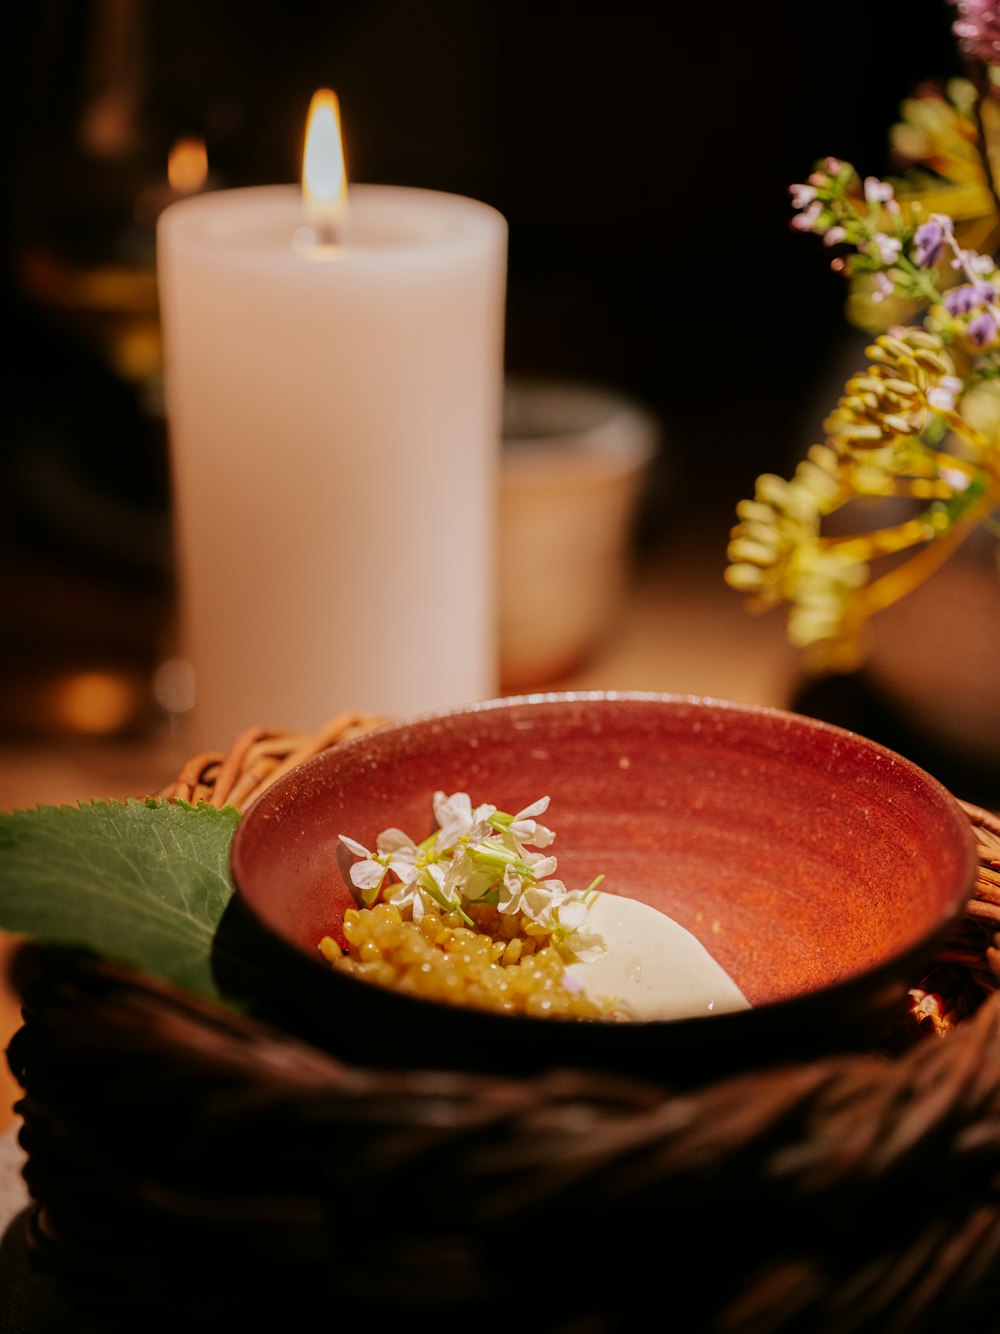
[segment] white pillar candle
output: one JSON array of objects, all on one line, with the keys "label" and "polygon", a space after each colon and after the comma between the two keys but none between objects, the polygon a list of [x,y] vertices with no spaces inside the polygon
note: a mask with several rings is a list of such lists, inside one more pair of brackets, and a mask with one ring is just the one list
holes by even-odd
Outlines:
[{"label": "white pillar candle", "polygon": [[299,187],[267,186],[210,193],[171,205],[157,223],[166,405],[173,477],[181,654],[194,668],[195,702],[189,726],[192,742],[214,749],[253,724],[312,730],[342,708],[400,715],[470,702],[496,693],[498,672],[494,597],[495,491],[500,439],[507,226],[499,212],[478,201],[433,191],[373,185],[350,187],[350,226],[343,244],[300,249],[293,241],[305,220]]}]

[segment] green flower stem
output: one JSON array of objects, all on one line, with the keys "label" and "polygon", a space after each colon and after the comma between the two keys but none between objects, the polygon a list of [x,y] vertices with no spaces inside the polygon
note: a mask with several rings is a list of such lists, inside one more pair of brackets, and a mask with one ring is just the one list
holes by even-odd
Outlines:
[{"label": "green flower stem", "polygon": [[902,565],[875,580],[858,594],[858,602],[862,616],[870,615],[891,605],[924,582],[940,568],[969,535],[1000,501],[1000,497],[995,494],[968,510],[950,530],[937,535],[925,548]]},{"label": "green flower stem", "polygon": [[419,881],[420,885],[445,912],[457,912],[464,922],[469,926],[473,925],[472,920],[464,911],[460,904],[451,903],[444,896],[431,875],[425,869],[420,872]]},{"label": "green flower stem", "polygon": [[856,535],[826,538],[822,544],[853,560],[861,562],[880,556],[892,554],[939,536],[937,530],[933,529],[926,516],[920,516],[897,525]]},{"label": "green flower stem", "polygon": [[509,866],[521,867],[525,864],[510,850],[485,842],[469,849],[470,854],[478,865],[502,870]]},{"label": "green flower stem", "polygon": [[943,300],[943,296],[936,284],[932,282],[928,271],[917,266],[902,252],[891,267],[896,269],[905,274],[909,281],[911,294],[918,299],[922,298],[931,304],[938,304]]}]

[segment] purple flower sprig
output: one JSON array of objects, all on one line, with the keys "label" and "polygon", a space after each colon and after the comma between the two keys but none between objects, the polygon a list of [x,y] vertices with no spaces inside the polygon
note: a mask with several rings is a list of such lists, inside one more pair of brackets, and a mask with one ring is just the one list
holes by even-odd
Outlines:
[{"label": "purple flower sprig", "polygon": [[914,260],[922,268],[934,268],[950,250],[952,268],[963,272],[966,282],[949,288],[943,293],[942,305],[975,348],[989,348],[996,344],[1000,335],[1000,300],[994,263],[989,257],[961,248],[956,241],[952,219],[945,215],[932,214],[928,221],[916,228],[913,238]]},{"label": "purple flower sprig", "polygon": [[[830,266],[848,278],[868,274],[872,281],[871,299],[877,303],[893,296],[929,309],[929,323],[949,341],[964,341],[972,352],[1000,346],[1000,275],[992,258],[958,246],[951,217],[934,213],[924,222],[915,223],[907,218],[896,199],[891,184],[869,175],[863,182],[863,204],[851,193],[858,176],[852,165],[830,156],[818,163],[806,182],[789,186],[794,212],[791,225],[794,229],[819,235],[827,246],[838,248]],[[941,282],[938,267],[947,259],[954,272],[961,272],[966,281],[958,286]]]}]

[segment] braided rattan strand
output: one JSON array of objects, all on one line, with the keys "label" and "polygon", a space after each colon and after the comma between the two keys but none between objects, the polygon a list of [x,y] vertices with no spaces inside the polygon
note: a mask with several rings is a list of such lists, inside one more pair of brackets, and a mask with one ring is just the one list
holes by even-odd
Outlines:
[{"label": "braided rattan strand", "polygon": [[673,1329],[718,1331],[901,1332],[990,1329],[1000,1270],[1000,994],[990,998],[946,1040],[924,1039],[893,1061],[854,1055],[733,1077],[675,1097],[642,1084],[561,1070],[527,1081],[424,1071],[376,1072],[352,1067],[274,1031],[114,966],[80,961],[69,970],[49,960],[33,986],[11,1056],[22,1082],[29,1187],[42,1204],[32,1235],[44,1268],[124,1328],[165,1328],[180,1310],[283,1312],[285,1328],[319,1328],[324,1305],[382,1328],[401,1302],[433,1315],[436,1329],[500,1329],[522,1293],[523,1268],[534,1256],[559,1280],[547,1297],[524,1308],[516,1321],[525,1331],[646,1329],[644,1312],[671,1301]]},{"label": "braided rattan strand", "polygon": [[207,801],[218,807],[229,804],[245,809],[259,793],[289,769],[332,746],[387,722],[387,718],[359,712],[344,712],[334,716],[314,733],[285,732],[256,727],[244,730],[225,752],[206,752],[191,758],[173,781],[154,795],[173,800],[182,799],[192,803]]}]

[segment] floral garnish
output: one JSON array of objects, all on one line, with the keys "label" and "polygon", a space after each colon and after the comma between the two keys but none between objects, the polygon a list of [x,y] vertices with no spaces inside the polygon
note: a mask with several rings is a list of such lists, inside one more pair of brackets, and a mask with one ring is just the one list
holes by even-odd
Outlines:
[{"label": "floral garnish", "polygon": [[[934,160],[928,172],[900,183],[859,175],[851,164],[830,156],[817,162],[805,181],[790,186],[793,230],[817,235],[832,252],[831,267],[851,283],[850,320],[877,335],[866,351],[868,363],[847,381],[843,395],[824,423],[825,441],[813,445],[789,481],[769,473],[758,477],[753,498],[739,503],[728,549],[727,583],[748,596],[752,610],[788,606],[788,637],[817,670],[853,670],[865,659],[868,620],[928,578],[977,527],[1000,535],[1000,277],[995,259],[964,241],[980,214],[979,232],[995,239],[998,205],[987,132],[995,122],[1000,2],[965,0],[954,28],[970,67],[970,80],[960,84],[964,113],[931,94],[910,102],[898,141]],[[891,526],[869,530],[839,521],[832,533],[829,517],[871,497],[903,497],[907,516]],[[960,186],[967,213],[960,219],[927,203],[958,199]]]},{"label": "floral garnish", "polygon": [[485,803],[473,808],[469,794],[460,792],[449,795],[436,790],[432,805],[438,828],[419,844],[394,826],[380,833],[373,852],[351,837],[341,834],[340,839],[359,859],[349,873],[365,908],[381,901],[396,906],[406,919],[419,922],[428,911],[455,911],[467,925],[473,926],[472,909],[483,906],[495,908],[502,918],[518,919],[525,935],[545,936],[567,961],[590,962],[605,951],[603,938],[585,929],[587,905],[602,877],[598,877],[584,890],[570,890],[553,875],[558,864],[554,856],[530,849],[549,848],[556,835],[536,818],[546,812],[550,801],[547,795],[511,815]]}]

